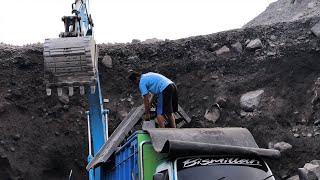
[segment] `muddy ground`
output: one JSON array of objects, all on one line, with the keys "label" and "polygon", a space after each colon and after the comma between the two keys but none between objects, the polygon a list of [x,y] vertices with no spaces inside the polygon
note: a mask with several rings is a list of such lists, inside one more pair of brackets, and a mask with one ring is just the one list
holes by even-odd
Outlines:
[{"label": "muddy ground", "polygon": [[[138,106],[143,103],[138,90],[127,81],[128,70],[134,70],[144,72],[152,71],[161,73],[172,79],[178,86],[180,98],[180,104],[193,120],[187,127],[246,127],[251,131],[260,147],[268,148],[268,143],[284,141],[292,145],[291,149],[283,152],[280,160],[267,160],[275,174],[277,179],[286,179],[296,174],[297,168],[314,159],[319,159],[320,150],[318,130],[315,124],[320,117],[319,102],[310,103],[314,96],[315,81],[320,76],[319,49],[319,39],[309,30],[318,20],[304,20],[299,22],[277,24],[270,26],[263,26],[222,32],[210,35],[193,37],[172,41],[168,40],[150,44],[139,43],[110,45],[100,44],[99,67],[103,96],[111,101],[107,105],[110,111],[110,128],[111,133],[133,106]],[[31,45],[20,47],[0,44],[0,164],[1,168],[0,179],[56,179],[67,178],[71,168],[76,179],[87,179],[87,173],[85,169],[88,149],[86,117],[84,113],[87,109],[87,101],[85,96],[73,95],[68,102],[60,102],[55,94],[51,97],[46,96],[43,80],[43,50],[42,45]],[[264,90],[263,97],[258,108],[252,112],[241,113],[240,98],[243,93],[260,89]],[[218,101],[220,105],[220,118],[214,123],[204,118],[206,110],[212,108]],[[246,41],[256,39],[260,39],[263,45],[262,49],[250,50],[245,48]],[[113,61],[113,68],[108,68],[102,65],[101,61],[105,55],[109,55]],[[230,47],[230,51],[217,56],[216,51],[224,46]],[[243,48],[242,52],[236,51],[231,45],[239,41]]]}]

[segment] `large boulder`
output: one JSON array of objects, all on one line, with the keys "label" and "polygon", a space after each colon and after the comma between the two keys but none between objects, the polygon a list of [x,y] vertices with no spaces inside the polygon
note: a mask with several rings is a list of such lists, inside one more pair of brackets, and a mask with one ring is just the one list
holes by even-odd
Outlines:
[{"label": "large boulder", "polygon": [[230,52],[230,49],[226,46],[224,46],[215,52],[217,53],[215,54],[219,55],[224,54]]},{"label": "large boulder", "polygon": [[262,47],[262,43],[260,39],[253,39],[255,40],[251,40],[246,47],[248,50],[252,50],[261,49]]},{"label": "large boulder", "polygon": [[104,67],[111,68],[113,67],[112,63],[112,59],[109,55],[105,55],[102,61],[102,64]]},{"label": "large boulder", "polygon": [[314,25],[311,29],[312,33],[318,37],[319,39],[320,35],[320,22],[318,22],[318,23]]},{"label": "large boulder", "polygon": [[261,98],[264,92],[264,90],[257,90],[255,91],[251,91],[246,93],[241,96],[240,101],[240,105],[242,109],[248,112],[252,112],[254,110],[258,108]]}]

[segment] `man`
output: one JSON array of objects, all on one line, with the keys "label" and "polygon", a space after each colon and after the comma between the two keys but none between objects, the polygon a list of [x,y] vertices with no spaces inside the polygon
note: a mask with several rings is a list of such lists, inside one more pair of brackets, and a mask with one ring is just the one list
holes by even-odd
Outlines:
[{"label": "man", "polygon": [[173,113],[178,111],[178,94],[177,89],[175,85],[171,80],[160,74],[151,72],[142,75],[133,71],[129,76],[129,79],[136,84],[139,85],[139,88],[144,99],[145,112],[144,119],[150,119],[150,106],[149,93],[150,91],[153,95],[157,95],[158,99],[157,104],[157,116],[158,122],[160,129],[165,127],[164,121],[165,121],[164,115],[166,115],[169,121],[172,128],[176,128],[175,119]]}]

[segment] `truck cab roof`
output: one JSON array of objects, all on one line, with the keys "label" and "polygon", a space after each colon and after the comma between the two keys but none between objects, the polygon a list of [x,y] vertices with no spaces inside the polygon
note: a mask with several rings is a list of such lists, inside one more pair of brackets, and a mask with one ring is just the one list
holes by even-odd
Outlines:
[{"label": "truck cab roof", "polygon": [[147,130],[150,135],[153,146],[156,151],[160,153],[167,153],[171,156],[202,155],[244,155],[257,156],[271,158],[280,158],[280,153],[278,150],[270,149],[259,148],[252,135],[246,128],[232,127],[234,128],[197,128],[175,129],[159,129],[161,128]]}]

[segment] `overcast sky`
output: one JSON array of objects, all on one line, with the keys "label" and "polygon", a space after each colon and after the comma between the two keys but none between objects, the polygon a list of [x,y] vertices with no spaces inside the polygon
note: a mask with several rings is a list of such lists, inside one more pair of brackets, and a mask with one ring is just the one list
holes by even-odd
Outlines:
[{"label": "overcast sky", "polygon": [[[90,0],[90,10],[95,25],[94,30],[95,38],[98,43],[131,42],[132,39],[138,39],[143,40],[152,38],[165,39],[176,39],[193,36],[209,34],[226,30],[239,28],[265,10],[268,5],[277,0]],[[43,42],[45,38],[56,38],[63,29],[63,24],[60,18],[65,15],[71,15],[71,5],[75,0],[1,0],[0,13],[0,42],[17,45],[21,45],[30,43]]]}]

